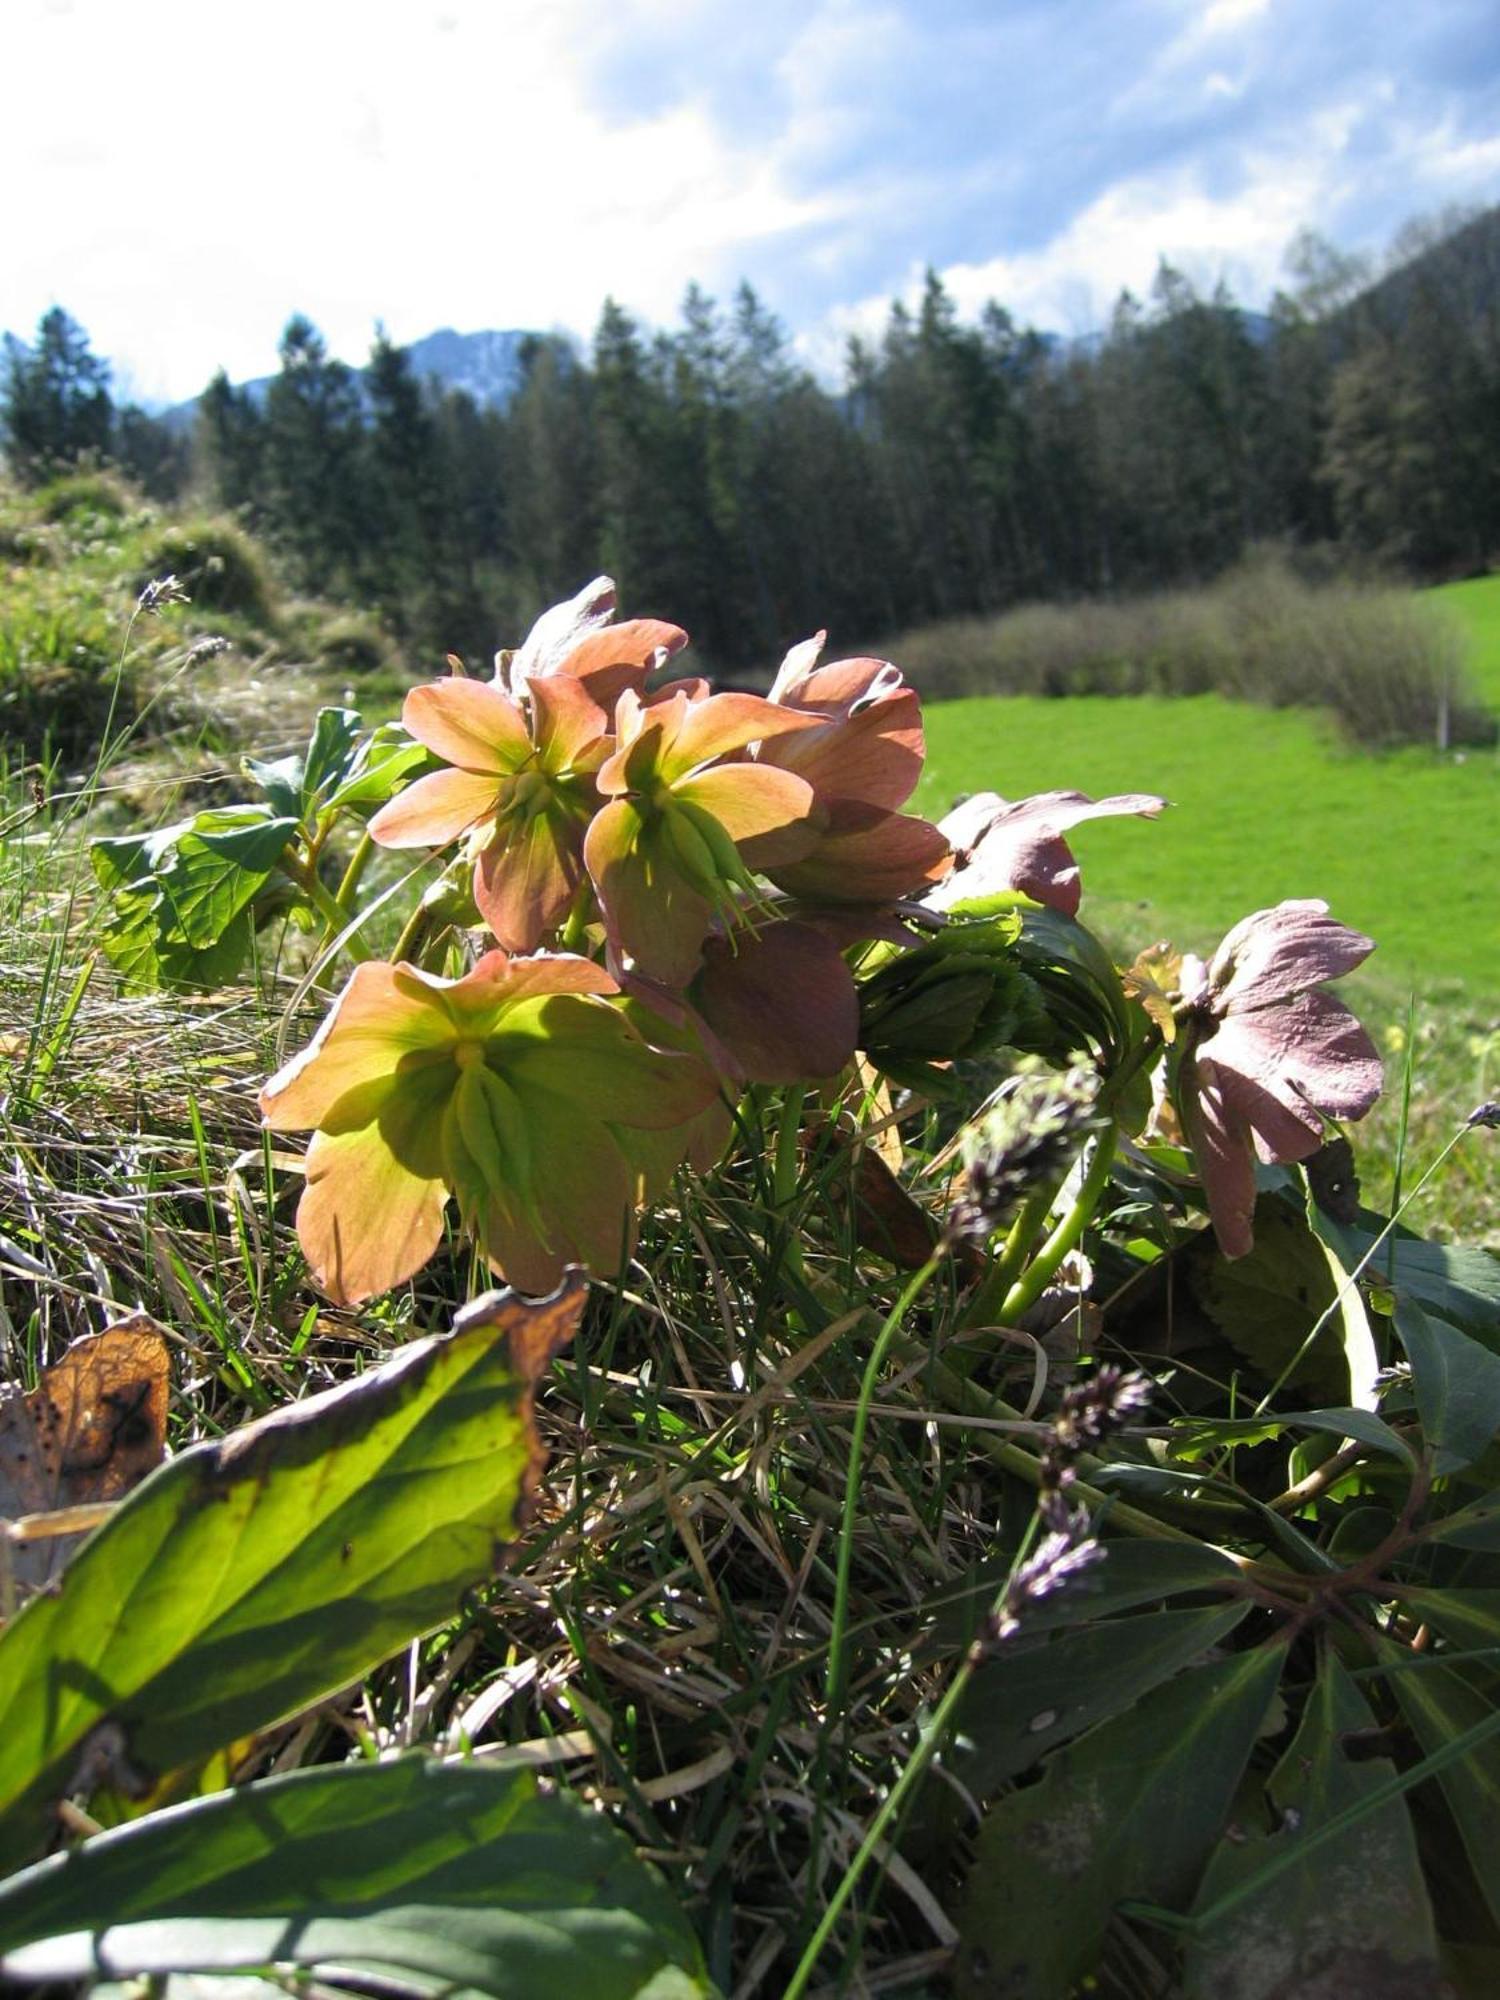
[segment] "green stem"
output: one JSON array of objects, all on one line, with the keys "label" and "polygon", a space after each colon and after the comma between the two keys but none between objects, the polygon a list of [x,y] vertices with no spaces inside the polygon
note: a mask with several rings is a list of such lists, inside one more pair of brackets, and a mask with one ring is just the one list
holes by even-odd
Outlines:
[{"label": "green stem", "polygon": [[560,937],[560,950],[579,953],[585,947],[593,897],[592,883],[586,875],[580,882],[570,905]]},{"label": "green stem", "polygon": [[1077,1247],[1107,1185],[1116,1150],[1117,1128],[1112,1126],[1095,1141],[1094,1153],[1072,1205],[1003,1301],[998,1316],[1002,1324],[1013,1324],[1041,1295],[1065,1257]]},{"label": "green stem", "polygon": [[314,872],[288,854],[283,856],[279,865],[329,927],[328,941],[338,940],[342,949],[358,964],[373,957],[370,950],[351,927],[351,919]]},{"label": "green stem", "polygon": [[352,913],[354,896],[368,864],[377,847],[367,829],[362,833],[347,865],[335,896],[335,901],[347,915]]},{"label": "green stem", "polygon": [[1024,1263],[1026,1253],[1049,1213],[1057,1188],[1050,1183],[1037,1189],[1027,1198],[1012,1224],[1004,1243],[960,1320],[961,1330],[993,1324]]},{"label": "green stem", "polygon": [[904,1805],[944,1741],[981,1657],[976,1647],[961,1662],[904,1769],[876,1813],[860,1845],[845,1872],[784,1991],[783,2000],[800,2000],[837,1922],[888,1827]]},{"label": "green stem", "polygon": [[424,902],[420,902],[411,913],[390,954],[394,963],[415,963],[427,940],[432,914]]}]

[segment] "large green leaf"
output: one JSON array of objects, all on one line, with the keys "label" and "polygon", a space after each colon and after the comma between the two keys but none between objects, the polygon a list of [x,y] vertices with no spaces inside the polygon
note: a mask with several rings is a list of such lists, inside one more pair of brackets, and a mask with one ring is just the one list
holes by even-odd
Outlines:
[{"label": "large green leaf", "polygon": [[1394,1317],[1395,1327],[1411,1366],[1413,1387],[1425,1439],[1435,1453],[1434,1472],[1444,1475],[1473,1463],[1488,1448],[1500,1426],[1500,1355],[1408,1298],[1399,1300]]},{"label": "large green leaf", "polygon": [[[1455,1647],[1465,1650],[1495,1648],[1500,1660],[1500,1590],[1492,1588],[1466,1588],[1420,1589],[1408,1587],[1402,1591],[1402,1606],[1410,1615],[1431,1626]],[[1428,1666],[1415,1671],[1431,1671]]]},{"label": "large green leaf", "polygon": [[216,943],[231,922],[255,898],[298,828],[295,819],[264,816],[254,823],[245,823],[235,815],[201,814],[178,840],[171,860],[155,874],[164,908],[171,915],[163,930],[169,939],[202,948]]},{"label": "large green leaf", "polygon": [[[1457,1827],[1478,1885],[1495,1920],[1500,1923],[1500,1741],[1492,1736],[1436,1775]],[[1493,1705],[1478,1693],[1456,1669],[1434,1667],[1391,1673],[1388,1683],[1425,1753],[1434,1753],[1465,1731],[1475,1728],[1494,1713]],[[1392,1648],[1389,1657],[1400,1660],[1407,1657]]]},{"label": "large green leaf", "polygon": [[1245,1600],[1198,1609],[1160,1612],[1092,1626],[1029,1646],[1008,1642],[974,1676],[955,1725],[955,1746],[945,1759],[948,1769],[973,1796],[984,1800],[1004,1781],[1027,1770],[1057,1745],[1125,1708],[1208,1653],[1242,1621],[1251,1607]]},{"label": "large green leaf", "polygon": [[[1442,1990],[1433,1919],[1405,1801],[1394,1798],[1351,1825],[1332,1845],[1253,1890],[1189,1946],[1185,1970],[1187,2000],[1299,2000],[1299,1996],[1379,1994],[1393,2000],[1422,2000]],[[1273,1833],[1221,1844],[1199,1890],[1199,1912],[1253,1881],[1269,1863],[1389,1781],[1393,1767],[1383,1759],[1350,1760],[1343,1751],[1346,1736],[1376,1727],[1371,1709],[1334,1655],[1326,1655],[1295,1737],[1266,1787],[1278,1819]]]},{"label": "large green leaf", "polygon": [[327,707],[318,711],[307,749],[270,762],[246,758],[244,768],[264,793],[272,810],[303,822],[311,817],[315,808],[347,779],[360,750],[361,719],[358,713],[347,708]]},{"label": "large green leaf", "polygon": [[0,1637],[0,1867],[31,1858],[51,1831],[50,1805],[101,1759],[117,1784],[167,1773],[339,1689],[456,1611],[463,1591],[491,1577],[520,1528],[541,1457],[530,1412],[535,1381],[576,1325],[585,1289],[576,1277],[538,1306],[495,1294],[466,1311],[453,1334],[417,1342],[368,1375],[179,1456],[150,1477],[82,1547],[55,1592],[34,1598]]},{"label": "large green leaf", "polygon": [[0,1887],[0,1974],[13,1979],[63,1981],[194,1972],[235,1973],[276,1965],[309,1974],[341,1967],[389,1995],[482,1994],[524,2000],[546,1993],[582,2000],[684,2000],[710,1992],[695,1937],[663,1884],[637,1860],[627,1839],[604,1818],[563,1794],[540,1795],[534,1776],[412,1757],[394,1763],[307,1771],[149,1816],[33,1867]]},{"label": "large green leaf", "polygon": [[1204,1860],[1221,1832],[1252,1746],[1274,1696],[1283,1663],[1280,1648],[1264,1647],[1178,1678],[1052,1757],[1041,1782],[1008,1795],[985,1818],[961,1916],[955,1990],[966,2000],[1060,2000],[1095,1966],[1111,1915],[1119,1902],[1132,1896],[1179,1909],[1193,1896]]}]

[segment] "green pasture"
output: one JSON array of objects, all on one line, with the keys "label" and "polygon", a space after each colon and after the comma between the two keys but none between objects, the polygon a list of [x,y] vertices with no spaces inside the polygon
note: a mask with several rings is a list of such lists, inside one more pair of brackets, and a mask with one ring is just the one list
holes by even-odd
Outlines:
[{"label": "green pasture", "polygon": [[1181,946],[1209,947],[1239,916],[1288,896],[1322,896],[1338,917],[1368,931],[1380,944],[1370,970],[1394,996],[1412,990],[1423,1000],[1464,997],[1483,1012],[1500,992],[1500,762],[1491,750],[1442,755],[1419,749],[1376,755],[1343,748],[1315,715],[1253,708],[1210,695],[1188,698],[973,699],[931,705],[925,713],[930,760],[915,804],[936,815],[962,794],[990,788],[1012,798],[1058,787],[1095,794],[1153,790],[1172,802],[1160,821],[1107,821],[1084,827],[1074,837],[1084,872],[1086,913],[1120,945],[1168,936]]},{"label": "green pasture", "polygon": [[1455,583],[1424,594],[1455,617],[1468,642],[1468,664],[1474,680],[1493,709],[1500,710],[1500,574]]}]

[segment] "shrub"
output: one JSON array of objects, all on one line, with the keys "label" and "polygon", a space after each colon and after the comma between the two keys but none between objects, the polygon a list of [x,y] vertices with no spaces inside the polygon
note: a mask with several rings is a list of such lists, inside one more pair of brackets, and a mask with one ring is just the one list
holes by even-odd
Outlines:
[{"label": "shrub", "polygon": [[1326,707],[1350,740],[1371,747],[1402,742],[1492,743],[1497,729],[1465,672],[1458,638],[1446,621],[1400,589],[1343,580],[1310,582],[1280,551],[1258,552],[1207,589],[1164,593],[1127,601],[1022,606],[997,618],[956,620],[903,636],[892,648],[927,695],[937,699],[991,693],[1043,695],[1220,693],[1267,706]]},{"label": "shrub", "polygon": [[135,588],[169,573],[176,576],[198,608],[240,614],[262,626],[274,619],[274,590],[265,558],[253,539],[236,523],[224,517],[200,517],[165,527],[149,543]]},{"label": "shrub", "polygon": [[351,612],[332,615],[314,625],[310,640],[310,652],[315,661],[354,675],[362,675],[387,671],[393,664],[391,647],[385,634],[375,618]]},{"label": "shrub", "polygon": [[139,504],[126,485],[116,476],[100,471],[73,473],[57,479],[42,488],[35,497],[37,510],[43,521],[73,525],[98,522],[117,523],[137,510]]}]

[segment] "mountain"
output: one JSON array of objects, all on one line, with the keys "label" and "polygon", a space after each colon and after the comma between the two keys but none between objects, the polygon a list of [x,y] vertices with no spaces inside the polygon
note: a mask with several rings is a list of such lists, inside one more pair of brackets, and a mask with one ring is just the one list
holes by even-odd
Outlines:
[{"label": "mountain", "polygon": [[[488,330],[465,334],[444,327],[409,344],[407,350],[413,370],[420,379],[431,380],[440,390],[463,392],[481,407],[504,408],[520,386],[524,344],[540,338],[554,340],[559,336],[541,336],[524,329]],[[196,408],[196,397],[160,413],[169,424],[190,422]],[[274,376],[265,376],[240,384],[258,405],[263,403]]]}]

